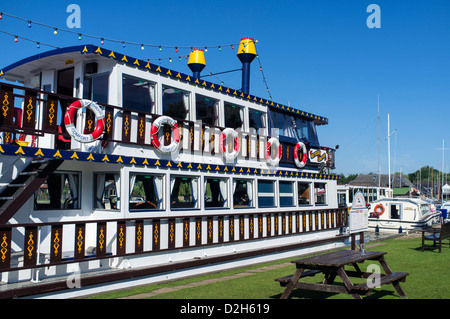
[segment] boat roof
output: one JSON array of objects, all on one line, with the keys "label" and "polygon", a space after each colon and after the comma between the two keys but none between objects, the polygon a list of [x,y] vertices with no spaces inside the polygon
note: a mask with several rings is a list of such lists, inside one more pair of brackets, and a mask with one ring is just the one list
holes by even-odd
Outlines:
[{"label": "boat roof", "polygon": [[419,198],[381,198],[383,199],[379,199],[371,203],[373,204],[385,201],[394,202],[408,202],[410,203],[419,205],[420,204],[427,204],[429,203]]},{"label": "boat roof", "polygon": [[25,58],[1,69],[0,70],[0,77],[4,77],[8,80],[19,81],[29,76],[34,73],[40,72],[41,69],[54,68],[54,65],[61,63],[64,65],[67,60],[86,57],[90,59],[93,55],[115,60],[117,63],[121,63],[131,67],[141,69],[187,83],[246,100],[263,105],[272,109],[285,112],[285,113],[309,119],[314,121],[316,125],[324,125],[328,124],[328,118],[317,115],[278,103],[249,94],[214,83],[199,79],[194,78],[189,75],[157,65],[151,63],[147,61],[135,58],[97,46],[90,44],[55,49]]}]

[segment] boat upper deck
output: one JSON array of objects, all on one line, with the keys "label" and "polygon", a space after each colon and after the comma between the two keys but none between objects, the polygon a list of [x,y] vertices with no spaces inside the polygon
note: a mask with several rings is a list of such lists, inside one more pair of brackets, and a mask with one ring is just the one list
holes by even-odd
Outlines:
[{"label": "boat upper deck", "polygon": [[[233,128],[239,135],[239,149],[235,165],[270,169],[272,165],[266,163],[270,153],[279,158],[279,166],[286,168],[318,170],[322,168],[334,169],[334,149],[320,145],[315,126],[328,124],[327,118],[226,87],[116,52],[92,45],[82,45],[50,51],[24,59],[2,69],[0,75],[7,80],[21,82],[23,86],[0,83],[0,97],[3,112],[0,116],[0,129],[3,133],[2,144],[15,144],[19,141],[26,145],[38,148],[79,151],[132,157],[153,158],[170,161],[174,154],[162,154],[152,141],[152,128],[156,119],[162,115],[172,117],[180,130],[179,160],[186,162],[209,163],[219,165],[224,163],[221,150],[225,149],[220,140],[225,128]],[[96,102],[104,111],[104,131],[97,143],[80,143],[67,134],[63,117],[70,105],[78,99],[88,99]],[[76,126],[83,125],[83,134],[92,134],[96,127],[95,112],[86,111],[75,118]],[[164,125],[158,136],[163,145],[171,145],[170,125]],[[267,151],[266,144],[274,135],[279,141],[279,148],[273,147]],[[303,166],[296,165],[295,159],[307,151],[308,155]],[[295,147],[300,141],[307,146],[302,150]],[[237,145],[229,145],[232,151]]]}]

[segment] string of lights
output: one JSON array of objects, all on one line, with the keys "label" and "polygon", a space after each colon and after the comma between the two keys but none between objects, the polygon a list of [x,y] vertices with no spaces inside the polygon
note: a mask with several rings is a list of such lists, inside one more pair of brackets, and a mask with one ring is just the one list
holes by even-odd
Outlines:
[{"label": "string of lights", "polygon": [[14,37],[14,42],[19,42],[19,39],[22,39],[36,44],[37,48],[40,48],[41,44],[42,45],[50,47],[57,49],[59,49],[59,47],[49,44],[42,42],[37,41],[24,37],[17,35],[1,30],[0,29],[0,33],[1,33]]},{"label": "string of lights", "polygon": [[163,48],[174,49],[177,54],[179,49],[187,49],[192,50],[197,47],[204,48],[205,52],[207,52],[209,48],[216,48],[220,51],[225,47],[231,47],[232,50],[237,45],[240,43],[223,44],[219,45],[187,46],[179,45],[176,46],[172,45],[152,44],[146,43],[142,43],[130,41],[119,40],[95,35],[86,34],[71,30],[49,25],[39,22],[9,14],[4,12],[0,12],[0,20],[2,20],[4,16],[12,18],[26,22],[28,27],[30,28],[34,25],[38,25],[53,30],[53,34],[56,35],[60,32],[64,32],[74,34],[78,36],[78,40],[82,40],[84,36],[85,37],[100,40],[100,43],[103,45],[106,41],[116,43],[120,43],[124,47],[127,45],[131,45],[140,46],[143,51],[147,47],[158,48],[161,53]]},{"label": "string of lights", "polygon": [[[106,40],[108,42],[122,44],[122,48],[128,45],[140,47],[144,51],[146,47],[151,48],[157,48],[161,52],[165,49],[174,49],[176,54],[182,49],[188,49],[192,51],[196,48],[203,48],[204,52],[208,52],[208,49],[217,49],[222,52],[222,48],[230,47],[233,51],[235,49],[235,45],[239,45],[239,43],[235,43],[216,45],[191,46],[179,45],[169,45],[144,43],[120,40],[94,35],[83,33],[46,24],[32,20],[10,14],[4,12],[0,12],[0,22],[6,17],[26,22],[29,29],[34,25],[36,25],[53,30],[53,35],[58,35],[58,32],[63,32],[77,35],[79,41],[85,38],[89,38],[99,40],[101,45],[104,45]],[[14,42],[19,42],[19,38],[36,44],[37,49],[42,45],[57,49],[60,47],[40,41],[35,40],[4,31],[0,30],[1,33],[14,37]],[[163,61],[173,62],[175,60],[182,61],[183,56],[186,60],[189,56],[184,54],[182,55],[178,55],[167,57],[147,58],[146,61],[157,61],[160,63]],[[257,58],[263,81],[270,100],[272,100],[272,98],[266,77],[265,76],[260,59],[258,54]],[[208,71],[213,76],[223,84],[225,83],[215,75]],[[258,41],[254,41],[255,45]]]}]

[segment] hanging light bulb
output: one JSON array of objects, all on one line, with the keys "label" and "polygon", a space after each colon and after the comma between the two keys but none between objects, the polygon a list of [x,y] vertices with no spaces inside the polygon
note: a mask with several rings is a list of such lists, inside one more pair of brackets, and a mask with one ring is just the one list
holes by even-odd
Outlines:
[{"label": "hanging light bulb", "polygon": [[208,50],[206,46],[204,52],[207,52]]},{"label": "hanging light bulb", "polygon": [[37,43],[37,49],[41,48],[40,47],[40,43],[38,41]]},{"label": "hanging light bulb", "polygon": [[169,58],[169,62],[172,62],[172,58]]},{"label": "hanging light bulb", "polygon": [[31,21],[28,21],[28,28],[31,28]]},{"label": "hanging light bulb", "polygon": [[125,48],[126,46],[125,42],[122,42],[122,47]]},{"label": "hanging light bulb", "polygon": [[104,45],[104,39],[102,37],[101,41],[101,45]]},{"label": "hanging light bulb", "polygon": [[78,40],[82,40],[82,34],[80,34],[82,33],[78,34]]},{"label": "hanging light bulb", "polygon": [[56,31],[59,29],[55,28],[54,29],[54,33],[53,31],[54,35],[57,35],[58,32]]},{"label": "hanging light bulb", "polygon": [[181,61],[181,56],[179,56],[179,61]]},{"label": "hanging light bulb", "polygon": [[14,42],[16,42],[17,44],[18,40],[18,36],[15,36]]},{"label": "hanging light bulb", "polygon": [[0,13],[0,20],[2,20],[2,17],[3,13],[1,11]]},{"label": "hanging light bulb", "polygon": [[160,45],[159,47],[159,51],[161,52],[162,51],[162,47]]},{"label": "hanging light bulb", "polygon": [[175,47],[175,52],[178,53],[178,49],[179,48]]},{"label": "hanging light bulb", "polygon": [[231,45],[231,49],[235,50],[234,49],[234,45]]},{"label": "hanging light bulb", "polygon": [[144,50],[144,45],[142,43],[141,48],[141,50]]},{"label": "hanging light bulb", "polygon": [[219,51],[223,50],[221,48],[221,46],[218,47]]}]

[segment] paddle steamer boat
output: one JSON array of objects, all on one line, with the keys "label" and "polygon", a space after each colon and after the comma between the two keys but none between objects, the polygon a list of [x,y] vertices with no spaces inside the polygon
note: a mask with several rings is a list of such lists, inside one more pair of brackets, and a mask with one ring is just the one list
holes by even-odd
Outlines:
[{"label": "paddle steamer boat", "polygon": [[338,207],[336,186],[338,177],[329,172],[335,167],[335,149],[319,145],[316,127],[328,124],[327,118],[249,94],[249,70],[256,53],[253,39],[243,38],[238,49],[238,56],[242,63],[242,90],[236,90],[203,80],[200,74],[205,65],[204,52],[197,49],[191,51],[188,64],[194,74],[188,75],[95,45],[83,45],[54,50],[24,59],[0,70],[0,76],[8,81],[0,83],[1,174],[0,179],[0,257],[1,290],[11,283],[37,283],[9,293],[6,289],[0,293],[3,297],[21,295],[67,288],[66,277],[79,272],[81,287],[117,280],[154,277],[159,280],[175,278],[175,273],[194,274],[336,247],[344,244],[342,229],[346,224],[346,208]]}]

